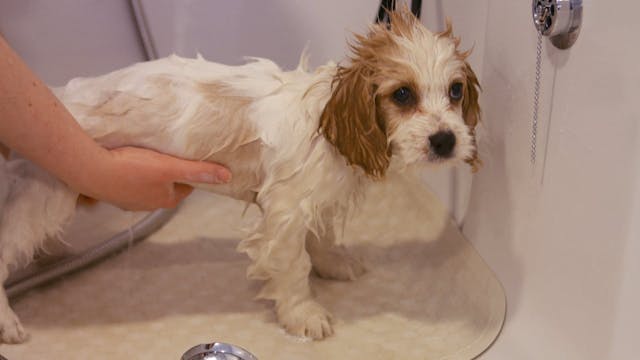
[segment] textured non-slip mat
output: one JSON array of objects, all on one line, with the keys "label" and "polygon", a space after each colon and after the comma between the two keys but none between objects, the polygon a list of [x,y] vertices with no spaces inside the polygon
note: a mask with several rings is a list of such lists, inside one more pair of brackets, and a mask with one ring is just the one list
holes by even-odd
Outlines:
[{"label": "textured non-slip mat", "polygon": [[[258,210],[251,206],[242,218],[245,204],[218,196],[197,192],[187,199],[171,221],[142,243],[98,265],[15,299],[12,304],[32,337],[24,345],[0,345],[0,354],[11,360],[56,359],[124,359],[177,360],[190,346],[215,341],[229,342],[246,348],[261,360],[300,359],[472,359],[488,347],[500,331],[505,311],[505,298],[502,288],[490,270],[450,220],[441,203],[418,182],[394,178],[391,185],[380,185],[371,189],[360,212],[347,222],[344,242],[364,258],[369,271],[354,282],[329,281],[313,278],[312,285],[318,299],[335,316],[334,336],[322,341],[311,342],[289,336],[277,325],[270,303],[253,300],[261,284],[244,278],[249,259],[235,250],[243,228],[260,216]],[[129,223],[134,216],[103,205],[79,216],[73,236],[90,238],[92,229],[103,234],[109,223]]]}]

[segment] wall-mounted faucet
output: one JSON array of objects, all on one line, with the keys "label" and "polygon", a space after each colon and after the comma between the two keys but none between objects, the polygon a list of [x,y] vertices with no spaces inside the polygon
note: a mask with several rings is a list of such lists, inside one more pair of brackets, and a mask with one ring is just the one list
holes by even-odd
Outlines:
[{"label": "wall-mounted faucet", "polygon": [[549,37],[553,45],[561,49],[566,49],[572,46],[576,41],[580,31],[582,20],[582,0],[532,0],[532,9],[534,25],[541,34]]}]

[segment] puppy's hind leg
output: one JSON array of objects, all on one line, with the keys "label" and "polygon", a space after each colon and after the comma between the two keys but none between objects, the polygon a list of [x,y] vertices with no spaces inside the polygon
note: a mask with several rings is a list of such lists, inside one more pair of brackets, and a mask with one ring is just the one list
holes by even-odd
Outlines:
[{"label": "puppy's hind leg", "polygon": [[[4,290],[4,287],[0,286],[0,343],[15,343],[22,342],[28,338],[18,319],[9,306],[7,297]],[[2,216],[4,205],[8,196],[10,188],[9,174],[4,159],[0,156],[0,220]],[[0,261],[0,284],[4,283],[8,277],[9,273],[8,265]],[[3,254],[2,244],[0,241],[0,255]]]},{"label": "puppy's hind leg", "polygon": [[[25,331],[18,317],[9,306],[8,299],[4,289],[4,287],[0,287],[0,344],[4,343],[11,344],[22,343],[28,339],[28,335]],[[4,283],[8,277],[8,267],[3,264],[0,264],[0,282]]]},{"label": "puppy's hind leg", "polygon": [[[74,214],[77,195],[64,184],[47,173],[26,160],[19,159],[6,163],[7,171],[0,180],[8,183],[8,189],[0,215],[0,282],[4,283],[8,276],[11,268],[25,263],[31,260],[35,250],[40,247],[46,238],[58,236],[64,226]],[[4,288],[0,292],[0,343],[18,343],[23,342],[27,339],[27,335],[17,317],[10,307]]]},{"label": "puppy's hind leg", "polygon": [[356,256],[351,253],[345,246],[336,244],[336,236],[333,224],[333,218],[331,213],[323,217],[324,227],[322,234],[318,236],[311,231],[307,232],[306,245],[307,252],[309,253],[313,269],[318,276],[327,279],[350,281],[354,280],[366,272],[366,268],[362,261]]}]

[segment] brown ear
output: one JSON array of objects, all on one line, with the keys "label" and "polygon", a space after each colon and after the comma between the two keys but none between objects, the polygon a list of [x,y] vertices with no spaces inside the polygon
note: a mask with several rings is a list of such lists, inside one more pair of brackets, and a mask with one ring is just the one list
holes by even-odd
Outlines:
[{"label": "brown ear", "polygon": [[463,114],[464,121],[469,128],[473,139],[473,143],[475,148],[473,154],[465,160],[471,167],[473,172],[477,172],[482,163],[478,156],[475,129],[481,118],[481,112],[478,101],[480,86],[477,77],[467,62],[465,69],[466,82],[465,91],[462,104]]},{"label": "brown ear", "polygon": [[332,95],[325,107],[320,119],[320,131],[326,138],[346,159],[349,164],[361,167],[366,174],[374,178],[379,178],[383,177],[390,161],[390,156],[385,124],[381,114],[376,108],[375,87],[371,82],[365,65],[356,63],[348,67],[340,67],[333,81],[333,88]]}]

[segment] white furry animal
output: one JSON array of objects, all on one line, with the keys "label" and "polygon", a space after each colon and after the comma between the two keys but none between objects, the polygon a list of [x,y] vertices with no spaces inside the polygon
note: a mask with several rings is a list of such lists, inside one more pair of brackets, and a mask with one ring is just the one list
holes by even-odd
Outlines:
[{"label": "white furry animal", "polygon": [[[365,36],[356,36],[350,61],[343,65],[329,64],[307,73],[304,63],[294,71],[282,71],[274,62],[259,58],[242,66],[227,66],[198,59],[186,59],[173,56],[155,61],[142,63],[96,78],[72,79],[58,96],[83,128],[101,144],[109,148],[128,145],[150,148],[184,158],[214,161],[228,166],[234,175],[231,184],[203,187],[208,190],[258,204],[264,216],[256,231],[238,245],[253,261],[247,276],[265,281],[260,297],[273,300],[279,323],[291,334],[319,339],[333,334],[331,314],[312,297],[308,277],[313,267],[318,276],[349,281],[364,272],[364,266],[335,241],[334,222],[340,221],[362,187],[371,181],[383,180],[388,170],[402,170],[414,164],[442,164],[466,161],[475,169],[478,162],[474,132],[479,116],[477,79],[465,59],[469,53],[457,50],[459,40],[452,35],[450,24],[443,33],[430,33],[407,9],[391,14],[391,26],[373,25]],[[6,280],[10,268],[23,259],[29,259],[46,238],[57,236],[73,215],[78,194],[25,159],[6,162],[4,208],[0,220],[0,282]],[[6,343],[22,342],[27,338],[2,289],[0,295],[0,341]]]}]

